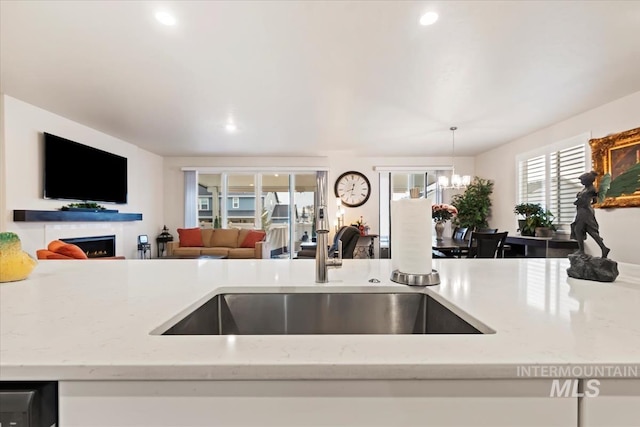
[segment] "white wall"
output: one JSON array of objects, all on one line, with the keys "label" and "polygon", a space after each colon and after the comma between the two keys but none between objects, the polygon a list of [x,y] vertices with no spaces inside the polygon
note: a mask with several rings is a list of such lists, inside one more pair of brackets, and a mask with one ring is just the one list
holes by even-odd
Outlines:
[{"label": "white wall", "polygon": [[[6,181],[7,183],[6,170],[5,139],[4,112],[4,105],[5,97],[0,95],[0,212],[5,214],[6,210]],[[6,215],[0,214],[0,231],[6,231]]]},{"label": "white wall", "polygon": [[[583,113],[484,153],[476,157],[476,175],[495,181],[492,214],[490,221],[490,226],[516,234],[517,219],[513,211],[516,201],[516,156],[521,153],[566,139],[589,131],[592,138],[599,138],[614,133],[640,127],[640,91],[623,98]],[[596,209],[596,218],[600,226],[600,234],[611,249],[610,258],[617,261],[640,264],[640,252],[637,245],[640,240],[640,208],[619,208],[617,209]],[[589,236],[586,249],[588,253],[599,256],[599,249]]]},{"label": "white wall", "polygon": [[[137,235],[148,234],[151,241],[160,233],[163,225],[163,198],[164,194],[162,157],[143,150],[131,144],[3,94],[2,124],[3,128],[2,151],[5,177],[0,185],[0,205],[2,212],[1,231],[14,231],[21,239],[23,250],[34,256],[37,249],[45,248],[49,241],[57,238],[112,234],[116,234],[116,255],[137,258]],[[13,222],[13,209],[44,210],[56,210],[70,202],[61,200],[47,200],[43,199],[42,176],[43,132],[47,132],[128,158],[128,203],[124,205],[102,204],[108,208],[112,208],[124,213],[143,213],[143,221],[127,222],[87,222],[83,223],[61,222]],[[69,171],[69,179],[87,179],[73,176],[73,171]]]},{"label": "white wall", "polygon": [[[378,172],[374,171],[374,166],[450,166],[451,157],[372,157],[360,156],[357,152],[345,151],[326,152],[326,157],[166,157],[164,162],[165,186],[165,220],[173,235],[176,228],[184,226],[184,190],[183,167],[250,167],[258,169],[262,167],[310,167],[329,168],[329,204],[328,202],[329,218],[334,218],[337,208],[334,202],[334,184],[339,175],[346,171],[353,170],[364,173],[371,183],[372,191],[370,198],[363,206],[356,208],[346,208],[345,223],[350,224],[361,216],[371,228],[370,233],[378,234],[379,228],[379,185]],[[456,158],[456,172],[473,175],[474,159],[469,157]]]}]

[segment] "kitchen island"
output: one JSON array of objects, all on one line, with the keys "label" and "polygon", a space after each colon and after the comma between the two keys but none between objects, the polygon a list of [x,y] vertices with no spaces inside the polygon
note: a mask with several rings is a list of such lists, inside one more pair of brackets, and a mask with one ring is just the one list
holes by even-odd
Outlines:
[{"label": "kitchen island", "polygon": [[[329,271],[329,284],[315,284],[314,260],[176,260],[42,261],[27,280],[0,285],[0,381],[59,380],[61,426],[221,425],[429,425],[503,425],[630,425],[640,417],[640,321],[640,265],[619,264],[620,275],[615,283],[599,283],[567,278],[568,259],[451,259],[433,260],[443,283],[429,288],[414,288],[390,282],[390,260],[345,260],[342,268]],[[485,333],[479,334],[389,335],[160,335],[167,329],[215,295],[232,292],[356,292],[425,292]],[[576,380],[576,392],[563,387],[564,398],[549,398],[555,379]],[[583,397],[580,392],[597,390],[598,397]],[[555,382],[557,387],[571,383]]]}]

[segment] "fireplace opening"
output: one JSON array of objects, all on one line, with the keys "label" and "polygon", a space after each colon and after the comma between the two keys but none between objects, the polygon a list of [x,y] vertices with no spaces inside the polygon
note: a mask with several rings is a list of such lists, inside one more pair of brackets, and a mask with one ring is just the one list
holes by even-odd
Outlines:
[{"label": "fireplace opening", "polygon": [[96,236],[73,238],[62,238],[59,240],[76,245],[84,251],[88,258],[115,257],[115,235],[107,235],[105,236]]}]

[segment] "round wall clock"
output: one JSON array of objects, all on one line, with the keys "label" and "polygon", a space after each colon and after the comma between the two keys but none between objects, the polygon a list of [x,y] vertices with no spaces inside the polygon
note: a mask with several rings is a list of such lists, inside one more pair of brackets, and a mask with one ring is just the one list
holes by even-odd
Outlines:
[{"label": "round wall clock", "polygon": [[349,171],[340,175],[336,180],[334,188],[335,196],[341,199],[343,204],[349,207],[357,207],[363,205],[368,199],[371,193],[371,186],[369,181],[365,175],[359,172],[353,171]]}]

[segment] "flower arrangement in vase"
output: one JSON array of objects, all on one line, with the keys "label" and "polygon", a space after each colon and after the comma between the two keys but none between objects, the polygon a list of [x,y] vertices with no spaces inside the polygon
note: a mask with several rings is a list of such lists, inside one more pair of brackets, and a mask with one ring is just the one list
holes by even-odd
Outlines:
[{"label": "flower arrangement in vase", "polygon": [[365,221],[363,220],[363,216],[360,216],[360,219],[358,220],[354,223],[352,225],[358,228],[360,232],[360,235],[364,235],[369,234],[364,230],[369,227],[367,226]]},{"label": "flower arrangement in vase", "polygon": [[432,207],[432,217],[436,222],[435,227],[437,240],[442,240],[445,222],[453,218],[458,212],[457,207],[447,204],[433,204]]}]

